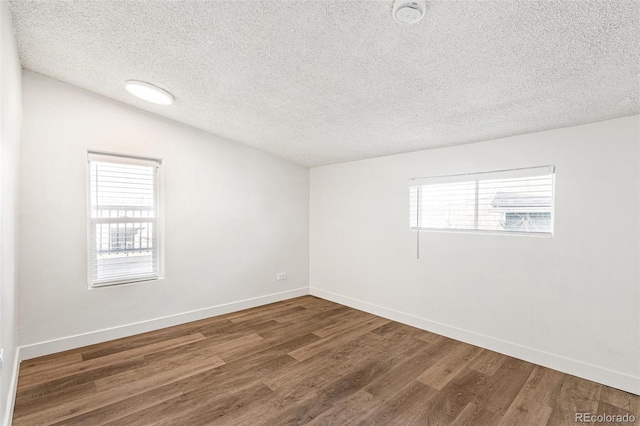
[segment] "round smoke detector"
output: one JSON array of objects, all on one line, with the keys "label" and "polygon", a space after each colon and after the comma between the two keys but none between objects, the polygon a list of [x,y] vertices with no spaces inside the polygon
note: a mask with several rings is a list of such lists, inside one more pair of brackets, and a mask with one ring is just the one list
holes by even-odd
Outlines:
[{"label": "round smoke detector", "polygon": [[425,16],[426,6],[425,0],[396,0],[393,9],[393,15],[396,22],[406,25],[417,23]]}]

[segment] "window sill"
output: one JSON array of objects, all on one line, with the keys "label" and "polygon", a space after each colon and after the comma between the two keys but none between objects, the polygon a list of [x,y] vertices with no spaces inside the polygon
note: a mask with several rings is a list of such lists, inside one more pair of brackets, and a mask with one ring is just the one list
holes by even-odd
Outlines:
[{"label": "window sill", "polygon": [[498,231],[474,230],[441,229],[429,228],[410,228],[411,231],[415,231],[435,233],[469,234],[478,235],[501,235],[505,236],[528,237],[535,237],[550,238],[554,236],[554,232],[520,232]]},{"label": "window sill", "polygon": [[146,283],[152,281],[161,281],[165,279],[164,277],[155,277],[151,278],[144,278],[114,282],[101,283],[97,284],[89,284],[88,290],[90,290],[119,287],[135,285],[136,284]]}]

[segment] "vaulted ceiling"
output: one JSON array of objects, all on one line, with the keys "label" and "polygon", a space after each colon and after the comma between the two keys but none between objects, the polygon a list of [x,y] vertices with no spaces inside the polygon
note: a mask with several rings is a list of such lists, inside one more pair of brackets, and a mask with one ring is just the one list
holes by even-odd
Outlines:
[{"label": "vaulted ceiling", "polygon": [[[412,26],[399,25],[392,17],[393,0],[152,1],[11,1],[22,64],[25,68],[259,149],[303,165],[312,166],[473,142],[632,115],[640,113],[640,1],[544,0],[428,1],[425,19]],[[133,98],[123,87],[127,79],[145,80],[169,90],[177,99],[172,106],[156,106]]]}]

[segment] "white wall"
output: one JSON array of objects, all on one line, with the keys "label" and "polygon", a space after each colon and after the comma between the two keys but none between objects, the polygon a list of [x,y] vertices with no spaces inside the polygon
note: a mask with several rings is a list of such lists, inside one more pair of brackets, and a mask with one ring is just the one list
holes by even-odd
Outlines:
[{"label": "white wall", "polygon": [[[522,358],[640,394],[640,307],[639,246],[640,242],[639,123],[638,116],[461,146],[320,167],[311,169],[310,270],[311,293]],[[493,170],[544,165],[556,165],[556,199],[555,234],[552,238],[460,233],[421,233],[421,259],[416,259],[416,233],[408,229],[408,180],[412,177]]]},{"label": "white wall", "polygon": [[16,369],[16,299],[15,294],[17,285],[16,266],[16,254],[18,163],[22,114],[21,87],[21,74],[22,70],[18,56],[11,18],[7,2],[1,0],[0,5],[0,174],[0,348],[4,349],[4,365],[0,375],[0,424],[9,420],[8,412],[12,406]]},{"label": "white wall", "polygon": [[[235,302],[257,298],[259,303],[305,293],[310,273],[312,293],[473,343],[640,394],[640,239],[639,118],[633,117],[469,145],[312,168],[309,199],[309,170],[262,153],[30,72],[23,73],[24,118],[21,171],[20,236],[19,341],[33,356],[182,321],[194,310],[207,315],[221,312],[209,307],[246,307]],[[88,291],[86,280],[86,152],[89,148],[163,158],[166,229],[166,280]],[[448,233],[422,233],[421,260],[415,260],[415,233],[408,230],[408,178],[550,164],[557,166],[556,233],[552,238]],[[275,281],[276,272],[287,271],[288,281]],[[163,317],[174,318],[164,322],[144,322]],[[307,268],[311,248],[311,270]]]},{"label": "white wall", "polygon": [[[308,293],[308,169],[212,135],[136,109],[25,70],[23,74],[24,117],[21,172],[20,231],[19,344],[24,345],[22,357],[28,357],[232,310]],[[163,158],[166,276],[164,280],[88,290],[86,261],[87,233],[86,205],[87,153],[88,149]],[[287,281],[276,281],[276,273],[287,271]],[[143,322],[174,315],[166,321]],[[141,326],[116,328],[142,322]],[[62,338],[58,342],[38,343]]]}]

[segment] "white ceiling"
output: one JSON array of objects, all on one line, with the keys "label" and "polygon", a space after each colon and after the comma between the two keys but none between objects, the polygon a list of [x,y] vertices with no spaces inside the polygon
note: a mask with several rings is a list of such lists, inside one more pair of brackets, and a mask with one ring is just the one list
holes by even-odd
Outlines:
[{"label": "white ceiling", "polygon": [[[311,166],[466,143],[626,116],[640,113],[640,2],[635,0],[479,1],[429,1],[425,19],[414,26],[400,26],[391,17],[392,1],[339,0],[223,1],[14,1],[10,2],[23,67],[263,150],[296,163]],[[170,107],[155,106],[135,99],[124,90],[124,81],[130,79],[144,80],[168,89],[177,99]]]}]

